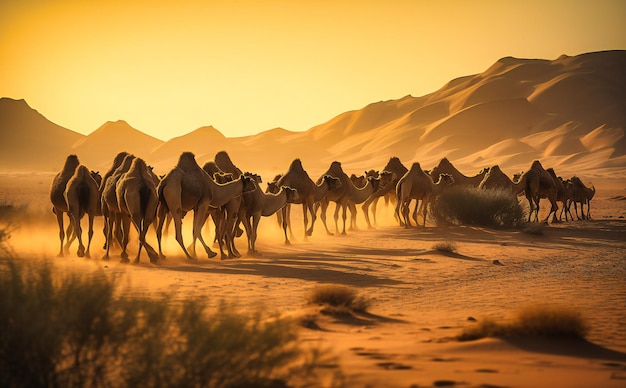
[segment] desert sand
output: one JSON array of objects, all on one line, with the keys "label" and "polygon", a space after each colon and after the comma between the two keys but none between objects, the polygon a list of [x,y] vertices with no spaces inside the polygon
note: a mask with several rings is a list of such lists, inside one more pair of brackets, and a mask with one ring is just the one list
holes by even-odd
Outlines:
[{"label": "desert sand", "polygon": [[[460,226],[441,227],[428,223],[427,227],[405,229],[394,223],[391,207],[379,206],[377,229],[350,231],[344,236],[327,236],[319,219],[312,237],[303,242],[301,220],[294,220],[295,241],[286,247],[274,216],[261,220],[257,245],[263,256],[220,261],[200,254],[196,263],[187,262],[170,233],[166,246],[167,261],[152,266],[145,254],[140,265],[123,265],[115,255],[109,262],[101,261],[103,239],[101,218],[97,219],[91,259],[77,258],[73,244],[71,255],[57,259],[58,233],[46,199],[52,174],[5,174],[0,177],[0,202],[27,206],[33,218],[24,220],[9,240],[12,251],[23,260],[47,259],[59,268],[84,272],[100,271],[121,276],[123,293],[176,300],[199,297],[213,307],[222,301],[232,302],[245,311],[260,308],[315,323],[300,329],[301,339],[327,348],[337,359],[328,369],[328,384],[340,382],[351,387],[469,386],[498,387],[623,387],[626,382],[626,254],[626,204],[624,200],[626,181],[594,182],[598,190],[591,207],[592,220],[548,225],[541,236],[514,230],[497,230]],[[528,339],[514,341],[491,338],[461,343],[454,338],[464,329],[485,318],[507,321],[522,307],[539,304],[567,306],[581,312],[591,328],[586,340]],[[321,313],[320,307],[306,302],[311,289],[320,284],[344,284],[372,303],[366,313],[340,317]],[[432,249],[439,242],[453,242],[457,248],[453,253]],[[245,253],[245,239],[237,239],[238,250]],[[131,256],[137,251],[135,235],[129,248]],[[357,224],[363,229],[366,225],[360,212]],[[152,229],[147,239],[156,240]],[[296,217],[302,212],[298,209],[293,211]]]}]

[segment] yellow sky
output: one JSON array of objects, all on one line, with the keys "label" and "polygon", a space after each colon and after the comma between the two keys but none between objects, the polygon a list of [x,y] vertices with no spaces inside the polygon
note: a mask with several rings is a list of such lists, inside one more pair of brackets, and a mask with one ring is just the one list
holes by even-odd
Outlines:
[{"label": "yellow sky", "polygon": [[202,126],[213,125],[228,137],[251,134],[276,127],[300,131],[322,123],[343,112],[358,109],[371,102],[428,94],[455,77],[482,72],[498,59],[505,56],[554,59],[564,53],[570,55],[599,50],[626,49],[626,0],[458,1],[367,1],[288,1],[169,1],[0,0],[0,97],[24,98],[32,107],[59,125],[88,135],[106,121],[127,120],[133,127],[166,141]]}]

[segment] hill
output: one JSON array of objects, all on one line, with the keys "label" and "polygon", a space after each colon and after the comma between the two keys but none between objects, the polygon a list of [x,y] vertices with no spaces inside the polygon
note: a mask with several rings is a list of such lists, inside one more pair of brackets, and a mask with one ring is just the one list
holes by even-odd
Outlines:
[{"label": "hill", "polygon": [[161,172],[170,170],[181,151],[195,152],[199,163],[212,159],[216,152],[225,149],[242,169],[268,174],[284,172],[293,158],[300,157],[313,175],[326,169],[333,160],[340,160],[348,172],[383,167],[391,156],[398,156],[406,165],[418,160],[425,168],[431,168],[446,156],[462,171],[469,175],[497,163],[509,174],[526,169],[535,158],[565,175],[577,173],[592,177],[626,177],[626,51],[604,51],[572,56],[562,56],[554,60],[502,58],[481,73],[452,80],[435,92],[420,97],[406,96],[400,99],[374,102],[360,109],[343,113],[304,132],[291,132],[279,127],[248,137],[227,138],[213,127],[203,127],[165,142],[144,134],[122,121],[108,122],[86,137],[51,123],[21,100],[0,99],[0,130],[3,137],[0,170],[7,171],[16,168],[58,170],[59,163],[70,150],[91,166],[108,166],[115,153],[125,150],[144,157]]},{"label": "hill", "polygon": [[51,122],[38,112],[29,106],[24,99],[16,100],[8,98],[0,98],[0,171],[31,171],[35,170],[46,171],[60,170],[73,144],[85,136],[60,126]]}]

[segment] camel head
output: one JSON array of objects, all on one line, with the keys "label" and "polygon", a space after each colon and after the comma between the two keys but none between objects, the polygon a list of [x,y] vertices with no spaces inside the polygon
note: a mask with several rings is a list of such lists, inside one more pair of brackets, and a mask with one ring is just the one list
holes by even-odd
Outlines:
[{"label": "camel head", "polygon": [[372,176],[368,176],[370,177],[367,177],[367,181],[370,182],[373,190],[371,191],[374,193],[378,191],[380,187],[380,178]]},{"label": "camel head", "polygon": [[286,193],[287,203],[295,203],[299,201],[300,199],[297,190],[288,186],[282,186],[281,189]]},{"label": "camel head", "polygon": [[219,172],[215,172],[212,176],[213,180],[217,183],[221,184],[225,184],[229,182],[232,182],[234,179],[233,175],[230,173]]},{"label": "camel head", "polygon": [[95,171],[91,170],[90,173],[91,176],[97,184],[99,186],[100,186],[102,181],[102,177],[99,172],[100,171]]},{"label": "camel head", "polygon": [[449,174],[444,173],[439,175],[439,178],[436,184],[438,185],[442,185],[446,187],[451,185],[455,183],[454,178]]},{"label": "camel head", "polygon": [[518,183],[523,175],[525,173],[523,172],[518,172],[513,175],[513,181],[514,183]]},{"label": "camel head", "polygon": [[328,190],[333,190],[338,188],[342,186],[341,180],[340,179],[330,175],[325,175],[323,176],[323,180],[328,186]]},{"label": "camel head", "polygon": [[271,193],[275,194],[279,192],[280,189],[277,184],[278,180],[274,180],[276,181],[268,182],[267,185],[266,193]]},{"label": "camel head", "polygon": [[262,177],[259,175],[254,173],[248,172],[246,172],[242,175],[244,175],[251,178],[256,182],[258,183],[262,183]]},{"label": "camel head", "polygon": [[242,181],[243,185],[242,193],[247,193],[256,190],[257,186],[257,185],[254,179],[250,177],[243,175],[241,175],[239,179]]}]

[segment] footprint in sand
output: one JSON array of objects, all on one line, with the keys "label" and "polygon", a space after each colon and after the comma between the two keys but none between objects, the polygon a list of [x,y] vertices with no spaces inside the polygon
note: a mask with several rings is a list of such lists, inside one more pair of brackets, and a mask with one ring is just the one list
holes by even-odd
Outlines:
[{"label": "footprint in sand", "polygon": [[412,367],[408,365],[401,364],[392,362],[385,362],[376,364],[378,366],[385,369],[390,370],[407,370],[412,369]]}]

